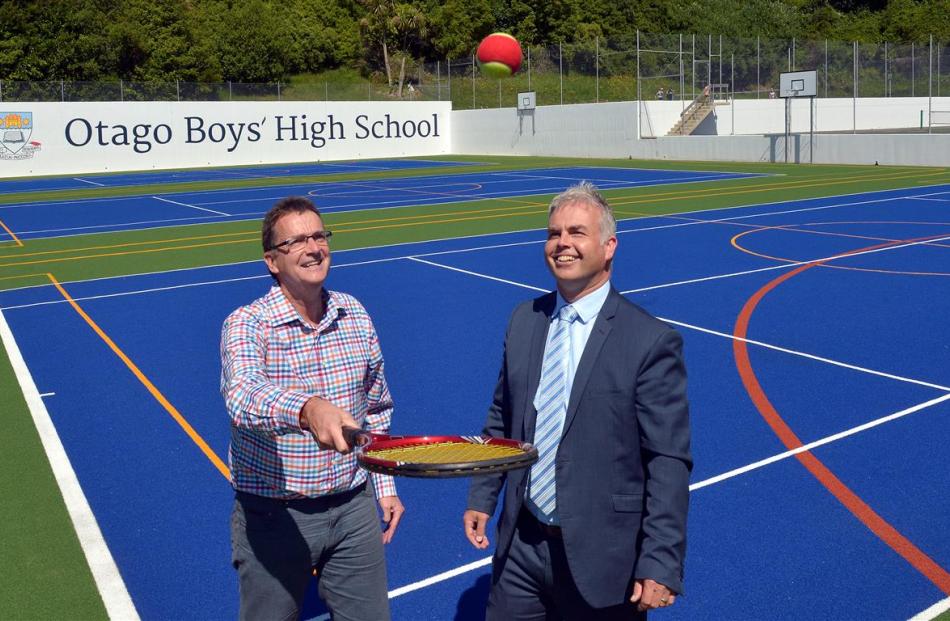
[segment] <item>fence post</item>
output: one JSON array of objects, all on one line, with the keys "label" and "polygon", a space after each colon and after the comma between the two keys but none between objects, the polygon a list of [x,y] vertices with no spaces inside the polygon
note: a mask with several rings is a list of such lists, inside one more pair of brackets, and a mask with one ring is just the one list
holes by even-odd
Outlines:
[{"label": "fence post", "polygon": [[828,41],[826,38],[825,43],[825,53],[824,57],[825,59],[824,74],[825,98],[829,97],[828,96],[828,80],[829,82],[828,73]]},{"label": "fence post", "polygon": [[2,80],[0,80],[0,102],[4,101],[3,100],[2,93],[3,93],[2,88]]},{"label": "fence post", "polygon": [[451,61],[447,57],[447,78],[448,98],[450,102],[452,101],[451,84]]},{"label": "fence post", "polygon": [[[696,52],[695,37],[695,33],[691,34],[692,43],[691,66],[691,99],[695,100],[696,94],[695,82],[696,80],[696,62],[695,58]],[[639,55],[639,49],[638,52]]]},{"label": "fence post", "polygon": [[563,59],[562,44],[563,43],[559,42],[559,93],[560,105],[563,105]]},{"label": "fence post", "polygon": [[277,95],[278,101],[281,101],[281,93],[280,86],[280,82],[278,79],[277,84]]},{"label": "fence post", "polygon": [[[473,54],[471,58],[472,84],[472,109],[475,110],[476,92],[476,84],[475,80],[476,66],[476,56]],[[530,69],[529,71],[529,82],[530,80]]]},{"label": "fence post", "polygon": [[933,86],[932,82],[933,68],[933,36],[931,33],[929,43],[928,87],[928,133],[932,133],[932,106]]},{"label": "fence post", "polygon": [[858,41],[851,42],[851,70],[853,74],[851,77],[851,133],[854,134],[858,133]]},{"label": "fence post", "polygon": [[796,40],[794,36],[792,37],[791,60],[792,71],[796,71],[797,64],[796,51]]},{"label": "fence post", "polygon": [[[528,79],[528,90],[531,91],[531,49],[529,46],[527,49],[527,57]],[[473,70],[474,72],[474,67]]]},{"label": "fence post", "polygon": [[734,53],[731,53],[731,85],[730,83],[731,99],[730,103],[731,111],[731,135],[735,135],[735,95],[734,72]]},{"label": "fence post", "polygon": [[599,103],[599,35],[595,37],[595,103]]},{"label": "fence post", "polygon": [[232,84],[230,80],[228,81],[229,93],[229,101],[232,100],[233,95],[232,90]]},{"label": "fence post", "polygon": [[120,79],[120,101],[124,102],[124,83],[122,79]]},{"label": "fence post", "polygon": [[176,78],[176,100],[178,101],[182,100],[180,98],[180,90],[179,79]]},{"label": "fence post", "polygon": [[685,79],[683,57],[683,37],[681,32],[679,35],[679,69],[680,73],[679,96],[681,103],[681,111],[683,108],[685,85]]},{"label": "fence post", "polygon": [[888,44],[886,40],[884,43],[884,96],[889,97],[889,83],[888,60]]},{"label": "fence post", "polygon": [[718,53],[719,65],[719,77],[718,81],[721,85],[722,81],[722,64],[723,60],[722,45],[722,36],[720,33],[719,38],[719,49]]},{"label": "fence post", "polygon": [[762,77],[761,72],[762,68],[760,62],[761,51],[759,49],[759,35],[755,35],[755,98],[759,99],[759,91],[762,90]]},{"label": "fence post", "polygon": [[913,41],[911,45],[912,72],[912,89],[911,96],[915,98],[915,81],[916,83],[915,74],[915,67],[916,63],[915,58],[915,45]]},{"label": "fence post", "polygon": [[441,80],[440,61],[437,60],[437,85],[438,101],[442,101],[441,94]]},{"label": "fence post", "polygon": [[641,119],[644,106],[642,99],[642,94],[640,74],[640,36],[639,29],[636,30],[636,65],[637,77],[636,81],[638,109],[637,120],[637,137],[639,141],[642,137],[642,128]]},{"label": "fence post", "polygon": [[65,103],[65,91],[64,80],[61,80],[61,101]]}]

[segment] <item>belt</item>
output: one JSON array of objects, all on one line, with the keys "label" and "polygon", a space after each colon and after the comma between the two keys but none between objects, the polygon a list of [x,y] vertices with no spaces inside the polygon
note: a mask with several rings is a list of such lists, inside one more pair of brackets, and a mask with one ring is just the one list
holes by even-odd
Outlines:
[{"label": "belt", "polygon": [[313,497],[285,498],[273,498],[236,490],[236,499],[244,505],[287,508],[306,513],[318,513],[347,503],[362,493],[366,487],[365,482],[355,488],[342,492],[328,495]]},{"label": "belt", "polygon": [[547,524],[540,522],[527,508],[522,508],[519,517],[519,522],[523,528],[533,529],[547,538],[563,539],[561,527]]}]

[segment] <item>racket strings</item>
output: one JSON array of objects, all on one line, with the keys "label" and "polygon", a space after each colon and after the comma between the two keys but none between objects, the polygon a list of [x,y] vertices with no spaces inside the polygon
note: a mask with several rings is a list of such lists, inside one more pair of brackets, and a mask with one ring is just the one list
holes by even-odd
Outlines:
[{"label": "racket strings", "polygon": [[399,462],[426,463],[438,464],[483,461],[513,457],[524,455],[524,451],[516,447],[474,444],[466,442],[443,442],[437,443],[393,448],[367,451],[367,456],[375,458]]}]

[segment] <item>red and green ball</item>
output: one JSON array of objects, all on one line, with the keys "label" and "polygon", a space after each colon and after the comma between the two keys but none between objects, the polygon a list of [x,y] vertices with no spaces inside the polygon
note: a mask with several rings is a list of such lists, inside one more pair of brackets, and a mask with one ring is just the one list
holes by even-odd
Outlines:
[{"label": "red and green ball", "polygon": [[484,38],[477,48],[476,57],[482,72],[488,76],[498,78],[510,77],[520,68],[522,60],[522,52],[519,42],[512,36],[505,33],[495,33]]}]

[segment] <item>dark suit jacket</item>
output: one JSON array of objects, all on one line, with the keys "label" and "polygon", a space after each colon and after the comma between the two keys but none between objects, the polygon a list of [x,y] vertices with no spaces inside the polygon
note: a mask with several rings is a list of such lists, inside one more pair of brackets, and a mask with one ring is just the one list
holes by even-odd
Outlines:
[{"label": "dark suit jacket", "polygon": [[[692,468],[685,369],[682,358],[682,340],[678,333],[629,301],[612,288],[595,322],[575,375],[556,461],[557,504],[569,567],[581,594],[593,608],[619,604],[629,596],[633,578],[651,578],[682,594],[689,474]],[[509,321],[501,370],[484,431],[488,434],[533,442],[536,418],[533,402],[539,380],[548,325],[556,303],[556,292],[519,305]],[[496,579],[504,564],[524,498],[529,468],[501,475],[473,477],[467,507],[492,515],[507,477],[504,507],[500,516],[493,567]]]}]

